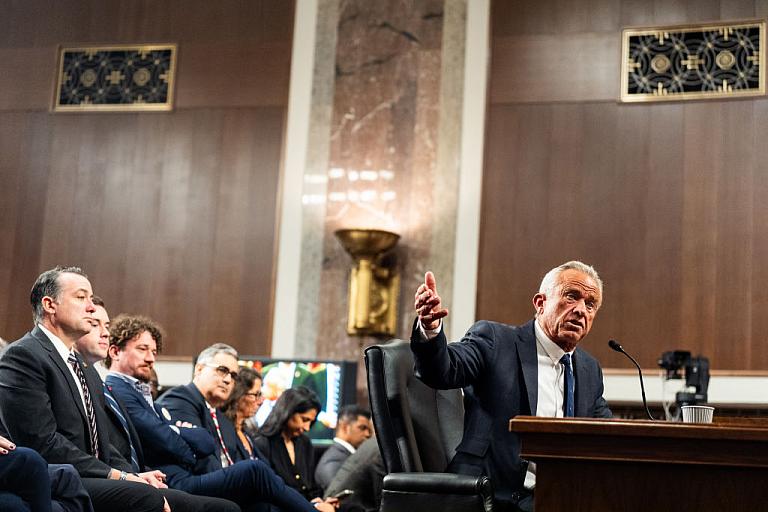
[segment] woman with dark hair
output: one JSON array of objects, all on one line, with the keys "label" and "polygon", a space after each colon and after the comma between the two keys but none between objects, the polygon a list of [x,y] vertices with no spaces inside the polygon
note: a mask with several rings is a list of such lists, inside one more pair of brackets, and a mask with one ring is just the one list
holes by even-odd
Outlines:
[{"label": "woman with dark hair", "polygon": [[321,407],[318,397],[312,390],[302,386],[294,389],[286,389],[278,399],[255,440],[256,447],[269,462],[274,471],[289,485],[293,487],[308,499],[313,500],[322,496],[322,490],[314,481],[315,462],[313,448],[307,433],[316,419]]},{"label": "woman with dark hair", "polygon": [[255,458],[253,439],[244,428],[245,421],[254,415],[263,402],[262,389],[262,377],[260,373],[250,368],[240,368],[234,388],[229,398],[222,408],[223,412],[233,423],[242,447],[238,445],[238,452],[235,456],[236,460],[245,460]]}]

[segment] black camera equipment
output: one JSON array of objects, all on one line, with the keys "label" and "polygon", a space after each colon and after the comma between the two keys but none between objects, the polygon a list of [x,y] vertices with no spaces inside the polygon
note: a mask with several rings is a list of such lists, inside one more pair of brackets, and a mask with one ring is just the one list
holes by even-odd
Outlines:
[{"label": "black camera equipment", "polygon": [[685,378],[686,387],[690,389],[676,393],[676,402],[679,407],[685,405],[694,405],[707,402],[707,394],[710,375],[708,358],[700,356],[692,357],[689,351],[670,351],[662,354],[658,362],[659,366],[666,370],[666,380]]}]

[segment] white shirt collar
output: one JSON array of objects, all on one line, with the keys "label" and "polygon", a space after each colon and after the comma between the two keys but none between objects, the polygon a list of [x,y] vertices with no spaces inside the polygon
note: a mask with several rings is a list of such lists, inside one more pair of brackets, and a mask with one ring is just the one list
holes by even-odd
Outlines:
[{"label": "white shirt collar", "polygon": [[107,375],[113,375],[124,380],[128,382],[129,384],[134,385],[139,381],[135,378],[131,376],[114,370],[110,370]]},{"label": "white shirt collar", "polygon": [[61,339],[46,328],[41,324],[37,324],[41,330],[49,339],[52,343],[54,347],[59,354],[65,362],[68,360],[69,355],[71,351]]},{"label": "white shirt collar", "polygon": [[[538,343],[544,350],[549,358],[552,360],[553,364],[559,364],[560,360],[566,352],[564,351],[546,335],[539,323],[538,319],[534,322],[535,330],[535,336]],[[567,353],[572,355],[573,351]]]},{"label": "white shirt collar", "polygon": [[339,444],[349,451],[352,455],[356,450],[351,444],[344,440],[340,438],[336,437],[334,437],[333,441]]}]

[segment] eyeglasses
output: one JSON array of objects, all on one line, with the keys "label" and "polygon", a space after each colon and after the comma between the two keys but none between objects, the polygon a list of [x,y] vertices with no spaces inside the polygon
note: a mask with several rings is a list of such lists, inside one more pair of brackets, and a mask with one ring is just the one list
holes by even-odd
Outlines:
[{"label": "eyeglasses", "polygon": [[204,365],[208,367],[213,368],[219,376],[223,378],[228,375],[234,380],[238,378],[238,373],[234,371],[230,371],[229,368],[223,365],[218,365],[211,363],[204,363]]},{"label": "eyeglasses", "polygon": [[263,396],[262,392],[260,391],[258,392],[249,392],[244,394],[244,396],[257,400]]}]

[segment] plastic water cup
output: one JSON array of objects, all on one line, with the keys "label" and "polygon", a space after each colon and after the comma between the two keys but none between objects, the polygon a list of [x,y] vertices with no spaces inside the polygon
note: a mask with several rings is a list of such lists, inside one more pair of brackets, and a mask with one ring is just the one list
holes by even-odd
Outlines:
[{"label": "plastic water cup", "polygon": [[686,423],[712,423],[713,417],[714,407],[697,405],[681,406],[683,422]]}]

